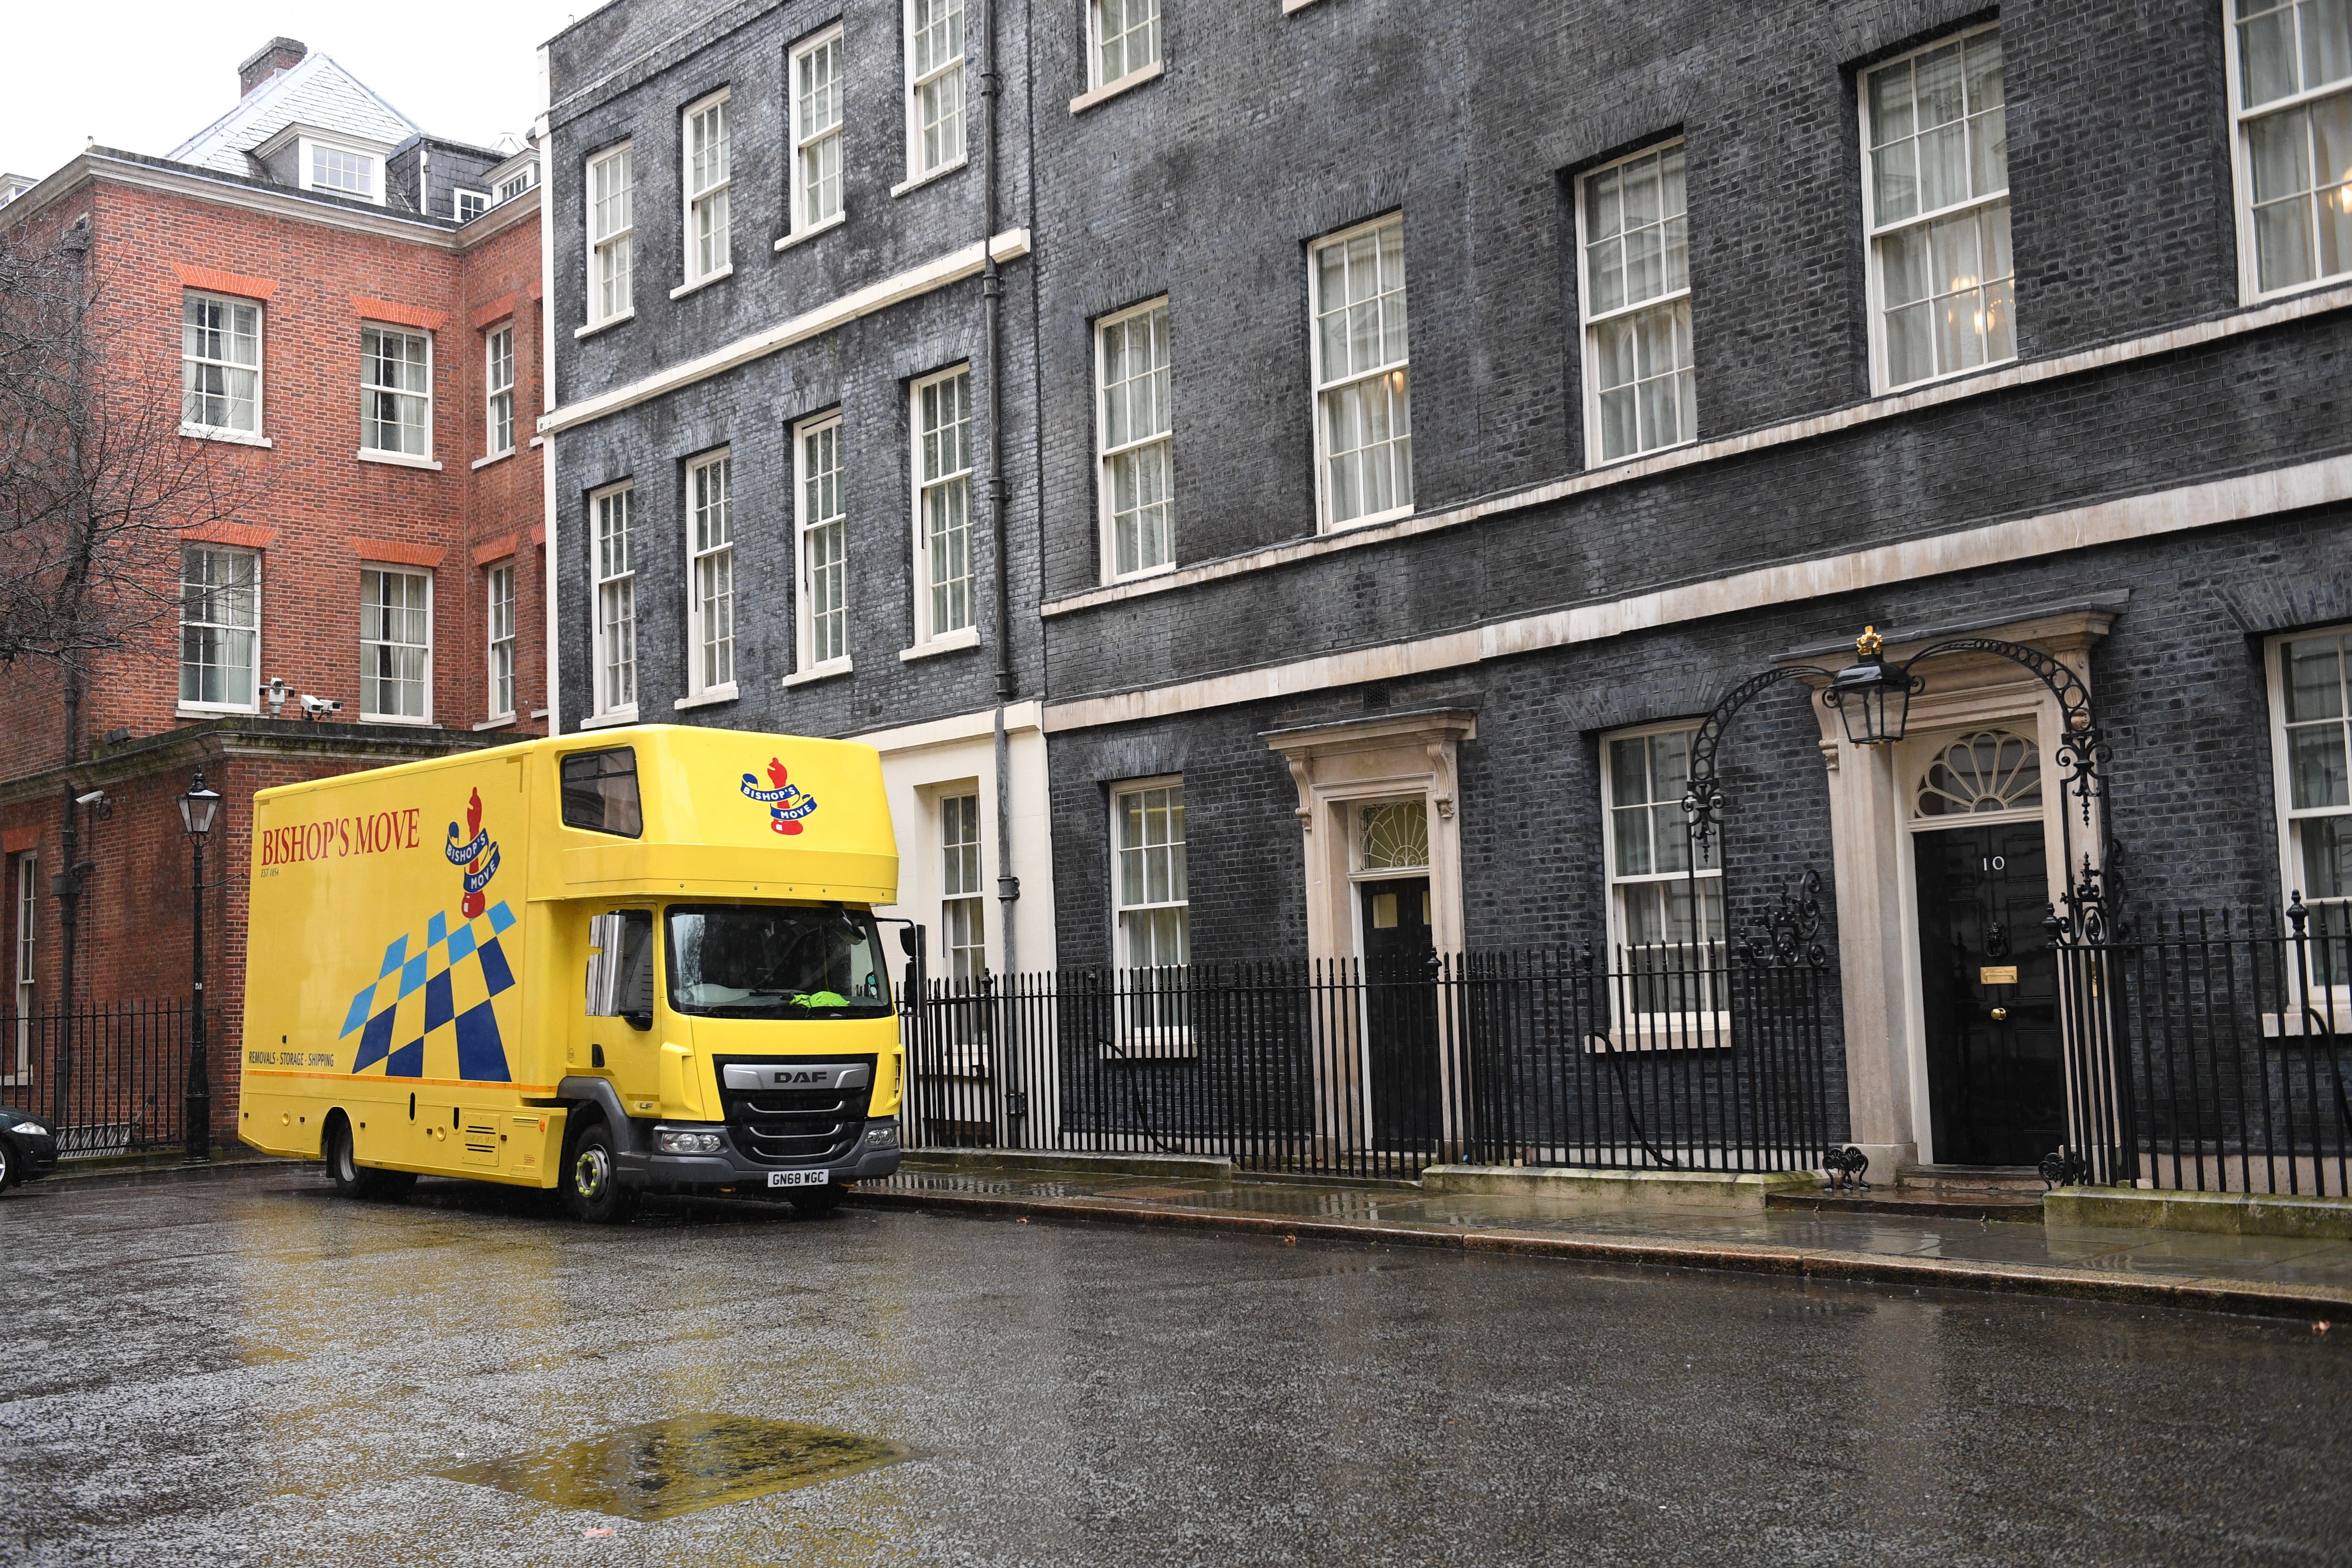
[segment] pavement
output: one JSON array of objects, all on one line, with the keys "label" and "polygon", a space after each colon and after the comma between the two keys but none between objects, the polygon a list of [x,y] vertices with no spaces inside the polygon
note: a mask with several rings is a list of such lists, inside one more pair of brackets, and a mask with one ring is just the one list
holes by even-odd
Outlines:
[{"label": "pavement", "polygon": [[862,1184],[852,1202],[867,1206],[1062,1223],[1108,1223],[1654,1266],[1707,1268],[1829,1279],[1968,1289],[2341,1321],[2352,1335],[2352,1242],[2042,1225],[2037,1207],[2030,1223],[1936,1213],[1841,1212],[1833,1203],[1749,1212],[1677,1212],[1576,1205],[1559,1199],[1425,1193],[1416,1184],[1277,1179],[1191,1179],[1080,1168],[1010,1171],[908,1169],[886,1183]]},{"label": "pavement", "polygon": [[541,1195],[428,1179],[400,1206],[338,1200],[315,1168],[259,1168],[152,1183],[68,1182],[0,1197],[0,1560],[14,1564],[749,1564],[1706,1563],[2336,1564],[2352,1532],[2352,1343],[2297,1321],[2137,1305],[1390,1245],[1381,1236],[1003,1222],[863,1206],[809,1221],[766,1204],[656,1202],[632,1227],[576,1226]]}]

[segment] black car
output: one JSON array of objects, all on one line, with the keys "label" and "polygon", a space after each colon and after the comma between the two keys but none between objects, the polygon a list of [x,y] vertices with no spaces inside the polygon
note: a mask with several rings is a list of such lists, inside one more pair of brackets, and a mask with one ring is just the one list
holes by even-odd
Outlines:
[{"label": "black car", "polygon": [[57,1141],[47,1119],[5,1107],[0,1107],[0,1194],[25,1182],[46,1175],[54,1170],[58,1160]]}]

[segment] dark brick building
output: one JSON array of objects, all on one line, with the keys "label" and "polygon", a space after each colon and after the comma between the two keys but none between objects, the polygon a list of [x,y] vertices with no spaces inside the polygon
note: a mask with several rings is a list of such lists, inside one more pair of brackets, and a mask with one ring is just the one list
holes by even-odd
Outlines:
[{"label": "dark brick building", "polygon": [[[2342,388],[2352,332],[2352,43],[2337,13],[2313,5],[1874,4],[1432,8],[1382,0],[1013,7],[960,34],[965,163],[938,153],[935,90],[952,0],[753,4],[693,27],[687,7],[622,0],[551,46],[561,714],[565,727],[639,717],[872,737],[886,749],[912,914],[998,967],[1361,955],[1376,929],[1444,952],[1592,942],[1619,956],[1726,941],[1810,868],[1822,877],[1850,1133],[1875,1160],[2015,1163],[2049,1129],[2011,1095],[1958,1108],[1951,1063],[2002,999],[1969,921],[2022,930],[2067,889],[2064,858],[2121,845],[2139,907],[2352,896],[2346,773],[2352,480]],[[2004,653],[1949,654],[1923,665],[1902,743],[1858,750],[1801,679],[1764,690],[1726,733],[1722,851],[1698,876],[1676,860],[1691,737],[1725,692],[1781,664],[1840,667],[1867,626],[1898,659],[1953,636],[2011,643],[2081,684],[2114,751],[2101,819],[2074,821],[2056,784],[2067,710],[2047,681]],[[933,605],[936,376],[969,366],[969,610]],[[731,681],[698,681],[696,472],[730,454]],[[595,540],[630,493],[632,700],[605,690]],[[731,263],[699,255],[696,119],[722,89],[732,119]],[[629,149],[635,281],[611,294],[613,155]],[[814,138],[838,134],[839,197],[804,192]],[[1001,294],[978,275],[983,234],[1002,256]]]}]

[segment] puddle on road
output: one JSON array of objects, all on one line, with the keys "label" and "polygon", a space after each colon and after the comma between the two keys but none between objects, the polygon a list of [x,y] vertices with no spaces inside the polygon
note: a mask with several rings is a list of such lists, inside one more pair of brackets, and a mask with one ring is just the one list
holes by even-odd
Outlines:
[{"label": "puddle on road", "polygon": [[648,1422],[545,1451],[474,1463],[436,1473],[447,1479],[495,1488],[555,1504],[649,1522],[868,1470],[914,1457],[915,1450],[901,1443],[812,1426],[735,1415],[697,1415]]}]

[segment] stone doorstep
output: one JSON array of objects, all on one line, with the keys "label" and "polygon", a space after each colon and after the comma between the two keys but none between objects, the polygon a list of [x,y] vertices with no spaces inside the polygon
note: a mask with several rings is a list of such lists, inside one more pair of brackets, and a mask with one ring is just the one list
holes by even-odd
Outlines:
[{"label": "stone doorstep", "polygon": [[1143,1152],[1072,1152],[1044,1151],[919,1148],[904,1151],[901,1168],[912,1172],[1040,1174],[1056,1171],[1092,1177],[1110,1174],[1230,1182],[1235,1170],[1232,1160],[1214,1156]]},{"label": "stone doorstep", "polygon": [[1527,1196],[1635,1208],[1707,1209],[1762,1212],[1769,1194],[1819,1191],[1821,1177],[1814,1172],[1752,1173],[1463,1165],[1438,1165],[1423,1170],[1421,1184],[1424,1193]]},{"label": "stone doorstep", "polygon": [[2053,1190],[2043,1202],[2044,1219],[2049,1225],[2129,1228],[2157,1228],[2210,1234],[2280,1237],[2330,1240],[2352,1240],[2352,1199],[2235,1193],[2179,1192],[2075,1186]]}]

